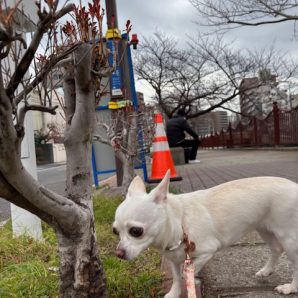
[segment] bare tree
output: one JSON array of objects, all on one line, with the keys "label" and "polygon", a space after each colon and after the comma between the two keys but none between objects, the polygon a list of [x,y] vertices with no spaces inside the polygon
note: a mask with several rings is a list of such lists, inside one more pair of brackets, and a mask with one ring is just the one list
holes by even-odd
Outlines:
[{"label": "bare tree", "polygon": [[[106,297],[106,286],[104,270],[98,253],[92,204],[91,172],[91,145],[96,105],[99,97],[95,96],[100,88],[102,75],[111,71],[107,63],[107,54],[103,48],[101,27],[103,14],[98,0],[93,1],[88,10],[82,7],[68,4],[58,10],[58,0],[47,0],[45,4],[37,3],[39,21],[29,45],[13,28],[13,19],[16,6],[10,10],[2,6],[0,18],[0,61],[1,65],[0,82],[0,196],[14,204],[31,212],[39,217],[53,228],[57,234],[60,260],[60,297]],[[62,196],[44,187],[27,172],[21,161],[21,145],[24,135],[24,120],[27,112],[33,110],[54,113],[56,108],[51,105],[50,93],[45,90],[50,86],[46,81],[52,70],[58,67],[64,67],[64,87],[66,123],[65,142],[67,157],[66,195]],[[74,10],[74,21],[67,22],[59,35],[56,23],[59,19]],[[43,87],[45,92],[41,92],[40,104],[31,104],[28,96],[32,90],[36,90]],[[39,64],[32,75],[27,76],[29,68],[34,67],[37,57]],[[9,66],[8,60],[13,61],[14,68]],[[47,53],[39,54],[43,48]]]},{"label": "bare tree", "polygon": [[[225,1],[217,0],[189,0],[194,5],[201,15],[205,17],[207,20],[208,25],[214,26],[218,29],[223,30],[243,26],[258,26],[268,24],[275,24],[288,21],[298,21],[297,6],[298,8],[298,1],[294,0],[255,0],[245,1],[229,0]],[[296,27],[296,22],[294,24]]]},{"label": "bare tree", "polygon": [[[296,73],[297,67],[284,56],[276,51],[273,47],[256,52],[233,48],[231,44],[224,42],[223,37],[217,36],[215,38],[199,36],[188,43],[186,49],[177,49],[175,40],[172,39],[163,34],[155,33],[152,37],[146,38],[140,48],[139,54],[136,61],[136,72],[139,78],[148,82],[155,91],[155,100],[169,117],[178,109],[183,108],[188,112],[187,118],[194,118],[209,112],[219,107],[233,109],[234,103],[238,98],[240,92],[246,92],[240,86],[242,79],[251,76],[256,76],[260,70],[270,68],[277,75],[283,75],[283,78],[287,78]],[[258,82],[258,86],[246,86],[247,89],[254,88],[258,88],[262,82]]]},{"label": "bare tree", "polygon": [[177,42],[173,39],[160,32],[156,32],[152,37],[143,38],[144,42],[139,45],[139,50],[136,56],[136,60],[135,71],[139,78],[148,82],[155,91],[155,100],[167,114],[171,113],[171,109],[170,111],[167,103],[171,103],[172,99],[169,93],[173,85],[177,83],[175,72],[178,63],[180,66],[184,58],[184,52],[176,48]]}]

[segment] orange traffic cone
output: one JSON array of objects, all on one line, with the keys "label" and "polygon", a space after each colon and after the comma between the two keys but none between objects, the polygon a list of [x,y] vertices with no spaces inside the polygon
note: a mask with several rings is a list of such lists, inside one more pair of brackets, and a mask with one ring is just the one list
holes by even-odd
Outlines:
[{"label": "orange traffic cone", "polygon": [[182,177],[178,176],[175,169],[168,143],[167,138],[164,127],[161,113],[157,113],[155,116],[156,130],[155,137],[153,141],[152,171],[150,179],[147,181],[150,183],[157,183],[161,181],[165,175],[168,169],[170,169],[170,181],[178,181],[182,180]]}]

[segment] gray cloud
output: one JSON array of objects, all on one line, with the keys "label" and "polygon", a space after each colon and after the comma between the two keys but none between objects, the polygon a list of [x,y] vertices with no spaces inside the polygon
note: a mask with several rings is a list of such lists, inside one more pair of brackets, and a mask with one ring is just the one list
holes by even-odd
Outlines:
[{"label": "gray cloud", "polygon": [[[149,1],[135,0],[117,0],[119,29],[124,29],[126,21],[130,19],[133,26],[132,33],[137,33],[140,39],[143,36],[149,36],[158,30],[174,37],[179,41],[180,47],[188,39],[186,35],[195,36],[200,32],[204,32],[208,29],[197,24],[200,19],[194,7],[186,0],[153,0]],[[244,27],[229,31],[226,37],[229,41],[234,41],[234,45],[240,48],[258,49],[267,46],[271,46],[274,42],[275,48],[289,53],[294,57],[298,59],[298,53],[296,49],[298,41],[294,37],[294,22],[283,23],[258,27]],[[151,92],[148,88],[137,84],[138,88],[149,96]]]},{"label": "gray cloud", "polygon": [[184,39],[186,34],[192,32],[195,26],[193,22],[196,20],[196,12],[190,3],[186,0],[176,0],[172,1],[168,0],[154,0],[150,1],[132,0],[118,0],[117,4],[118,10],[119,25],[124,24],[126,19],[131,19],[133,26],[133,31],[141,35],[146,36],[150,35],[157,30],[160,30],[179,39]]},{"label": "gray cloud", "polygon": [[[126,19],[131,19],[133,26],[133,31],[140,35],[149,36],[158,29],[180,40],[187,40],[186,35],[195,36],[199,31],[204,32],[208,29],[195,23],[200,20],[194,7],[186,0],[153,0],[149,1],[135,0],[118,0],[117,3],[118,10],[119,26],[124,27]],[[294,24],[292,21],[273,25],[267,25],[260,27],[247,27],[233,30],[228,33],[227,38],[231,40],[235,40],[237,45],[240,47],[256,48],[271,44],[275,42],[276,47],[295,53],[296,44],[297,42],[294,37]]]}]

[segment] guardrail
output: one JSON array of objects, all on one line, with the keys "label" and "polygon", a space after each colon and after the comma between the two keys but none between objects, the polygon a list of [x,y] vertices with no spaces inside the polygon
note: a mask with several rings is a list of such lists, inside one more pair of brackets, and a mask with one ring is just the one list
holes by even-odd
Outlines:
[{"label": "guardrail", "polygon": [[272,112],[264,119],[259,119],[255,117],[250,118],[248,123],[244,125],[241,121],[234,128],[230,122],[228,129],[211,135],[201,137],[202,147],[206,148],[227,147],[225,148],[256,146],[291,146],[298,145],[298,107],[290,111],[283,111],[278,108],[277,103],[274,103]]}]

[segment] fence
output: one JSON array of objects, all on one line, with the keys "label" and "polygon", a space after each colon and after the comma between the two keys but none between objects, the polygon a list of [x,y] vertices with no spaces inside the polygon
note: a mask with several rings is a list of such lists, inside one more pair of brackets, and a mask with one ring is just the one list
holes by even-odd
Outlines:
[{"label": "fence", "polygon": [[298,107],[290,111],[283,111],[279,109],[276,103],[274,103],[272,112],[264,119],[259,119],[256,117],[251,118],[246,126],[240,122],[233,128],[230,122],[228,129],[217,133],[202,137],[201,136],[202,147],[206,148],[225,147],[229,148],[251,146],[289,146],[298,145]]}]

